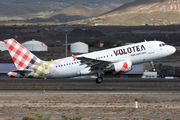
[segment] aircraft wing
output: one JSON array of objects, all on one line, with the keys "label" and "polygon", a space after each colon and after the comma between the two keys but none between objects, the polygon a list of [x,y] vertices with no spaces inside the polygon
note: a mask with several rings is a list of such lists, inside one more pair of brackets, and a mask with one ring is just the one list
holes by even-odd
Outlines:
[{"label": "aircraft wing", "polygon": [[112,62],[103,60],[99,60],[85,57],[78,57],[77,59],[81,61],[81,65],[87,64],[86,65],[88,66],[85,68],[90,67],[91,67],[91,70],[100,69],[105,70],[109,68],[110,66],[111,68]]}]

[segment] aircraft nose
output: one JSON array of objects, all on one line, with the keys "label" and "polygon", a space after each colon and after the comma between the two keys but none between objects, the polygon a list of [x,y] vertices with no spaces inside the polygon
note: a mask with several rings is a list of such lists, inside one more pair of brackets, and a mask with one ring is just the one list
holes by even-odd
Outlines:
[{"label": "aircraft nose", "polygon": [[165,56],[165,54],[169,56],[170,55],[174,54],[176,52],[176,48],[172,46],[168,45],[167,45],[166,49],[167,48],[166,50],[168,51],[164,51],[163,53]]},{"label": "aircraft nose", "polygon": [[171,50],[172,54],[176,52],[176,48],[172,46],[171,45]]}]

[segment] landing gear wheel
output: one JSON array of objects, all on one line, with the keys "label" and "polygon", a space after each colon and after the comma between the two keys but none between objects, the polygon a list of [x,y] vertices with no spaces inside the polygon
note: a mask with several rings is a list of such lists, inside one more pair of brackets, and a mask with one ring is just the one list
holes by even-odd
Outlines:
[{"label": "landing gear wheel", "polygon": [[153,61],[150,61],[150,64],[152,68],[152,72],[155,72],[156,70],[154,66],[154,65]]},{"label": "landing gear wheel", "polygon": [[96,79],[96,83],[99,84],[102,82],[103,82],[103,78],[101,77],[99,77]]},{"label": "landing gear wheel", "polygon": [[154,72],[156,72],[156,69],[154,68],[151,70]]}]

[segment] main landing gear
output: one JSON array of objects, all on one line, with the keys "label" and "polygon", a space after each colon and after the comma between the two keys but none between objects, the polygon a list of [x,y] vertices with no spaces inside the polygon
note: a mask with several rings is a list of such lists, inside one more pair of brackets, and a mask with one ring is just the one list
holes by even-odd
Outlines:
[{"label": "main landing gear", "polygon": [[153,73],[154,72],[156,72],[156,69],[155,69],[153,61],[150,61],[150,65],[151,65]]},{"label": "main landing gear", "polygon": [[103,77],[102,79],[101,74],[104,74],[104,71],[102,70],[98,70],[97,76],[96,83],[99,84],[103,82]]},{"label": "main landing gear", "polygon": [[99,77],[96,79],[96,83],[99,84],[102,82],[103,82],[103,78],[101,77]]}]

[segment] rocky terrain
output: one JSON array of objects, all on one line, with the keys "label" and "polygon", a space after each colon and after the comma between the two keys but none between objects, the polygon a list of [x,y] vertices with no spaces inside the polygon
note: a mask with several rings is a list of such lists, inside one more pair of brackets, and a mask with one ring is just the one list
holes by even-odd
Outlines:
[{"label": "rocky terrain", "polygon": [[[179,113],[180,105],[180,97],[179,93],[151,93],[147,94],[147,93],[143,94],[137,93],[132,94],[124,93],[65,93],[45,93],[0,93],[0,120],[21,120],[23,115],[39,113],[51,116],[52,120],[63,120],[61,116],[63,114],[70,116],[79,114],[83,117],[82,120],[103,120],[101,119],[110,120],[156,120],[154,119],[161,120],[166,120],[169,116],[173,116],[172,118],[176,119],[176,120],[180,119]],[[135,100],[138,100],[138,108],[135,108]]]},{"label": "rocky terrain", "polygon": [[[143,0],[139,0],[131,1],[133,0],[125,1],[110,1],[109,4],[107,0],[102,3],[99,1],[93,1],[89,2],[85,1],[80,1],[76,1],[66,2],[61,1],[41,2],[29,2],[31,3],[23,2],[2,2],[0,5],[0,21],[4,21],[4,25],[8,25],[10,19],[14,21],[10,21],[11,24],[16,24],[14,20],[18,20],[18,23],[31,25],[31,23],[36,24],[63,25],[61,24],[76,25],[101,26],[103,25],[106,26],[114,25],[127,26],[135,26],[144,25],[148,26],[148,25],[152,26],[163,25],[175,25],[180,24],[180,0],[149,0],[147,1]],[[5,9],[8,8],[8,11]]]},{"label": "rocky terrain", "polygon": [[[85,82],[87,81],[80,82],[76,82],[72,80],[69,82],[48,81],[40,80],[42,81],[31,79],[25,80],[25,81],[17,79],[5,80],[7,79],[1,79],[0,86],[1,89],[0,94],[0,120],[22,120],[23,115],[27,115],[37,113],[43,114],[47,116],[51,116],[52,120],[63,120],[61,116],[65,114],[69,116],[77,115],[78,114],[82,116],[82,120],[103,120],[101,119],[110,120],[155,120],[153,119],[161,120],[165,120],[169,117],[173,117],[177,120],[180,119],[179,111],[180,107],[180,97],[179,93],[173,93],[173,90],[179,91],[180,87],[180,82],[104,82],[99,85],[94,82]],[[145,91],[149,90],[152,91],[156,90],[167,91],[172,91],[172,93],[123,93],[111,92],[111,90],[116,90],[120,91],[127,90],[138,90]],[[84,92],[87,90],[93,90],[97,91],[104,90],[110,91],[110,93],[104,93],[100,92],[92,93]],[[38,92],[38,93],[34,91],[24,92],[23,91],[19,92],[15,91],[15,89],[21,90],[42,90]],[[75,92],[71,93],[70,91],[66,93],[65,89],[66,90],[80,90],[84,91],[81,93]],[[51,89],[55,90],[54,93],[46,92]],[[138,108],[135,108],[135,101],[138,101]],[[8,90],[5,92],[2,90]],[[61,90],[61,92],[57,91]]]}]

